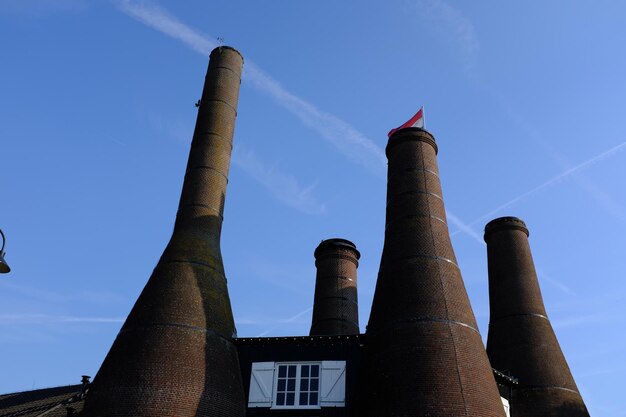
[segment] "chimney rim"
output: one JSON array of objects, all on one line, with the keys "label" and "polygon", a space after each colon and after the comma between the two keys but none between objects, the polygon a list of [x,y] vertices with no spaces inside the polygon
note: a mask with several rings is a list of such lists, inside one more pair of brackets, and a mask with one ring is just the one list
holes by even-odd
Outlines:
[{"label": "chimney rim", "polygon": [[221,53],[222,48],[223,49],[226,49],[234,51],[236,53],[237,53],[241,58],[243,62],[244,58],[240,51],[233,47],[231,46],[224,45],[216,47],[210,52],[210,56],[214,56],[212,55],[216,53]]},{"label": "chimney rim", "polygon": [[430,132],[423,128],[415,127],[409,127],[398,130],[392,134],[389,138],[385,151],[387,158],[389,157],[389,152],[391,148],[400,143],[408,140],[412,140],[421,141],[430,144],[434,149],[436,154],[438,154],[438,146],[434,137]]},{"label": "chimney rim", "polygon": [[484,232],[484,238],[487,242],[487,237],[492,234],[500,231],[507,230],[519,230],[525,233],[528,238],[529,236],[529,231],[524,221],[517,217],[513,216],[504,216],[492,220],[485,225]]},{"label": "chimney rim", "polygon": [[354,243],[346,239],[340,238],[331,238],[329,239],[322,240],[315,250],[314,255],[316,259],[320,256],[320,252],[325,249],[333,247],[340,248],[344,248],[352,250],[355,254],[358,261],[361,256]]}]

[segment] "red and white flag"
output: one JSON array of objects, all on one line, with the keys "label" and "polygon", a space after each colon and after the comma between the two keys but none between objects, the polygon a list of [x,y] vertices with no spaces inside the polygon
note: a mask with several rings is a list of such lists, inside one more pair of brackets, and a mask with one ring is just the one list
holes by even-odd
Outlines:
[{"label": "red and white flag", "polygon": [[424,110],[422,106],[414,116],[402,125],[397,128],[393,129],[388,133],[388,137],[389,137],[398,130],[410,127],[415,127],[424,128]]}]

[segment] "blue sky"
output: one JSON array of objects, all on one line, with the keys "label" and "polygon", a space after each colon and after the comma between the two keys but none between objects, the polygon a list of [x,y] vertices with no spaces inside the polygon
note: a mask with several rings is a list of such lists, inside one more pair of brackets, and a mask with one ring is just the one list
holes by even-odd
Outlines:
[{"label": "blue sky", "polygon": [[626,242],[626,126],[624,122],[626,5],[621,1],[471,2],[444,0],[392,0],[384,2],[169,1],[1,0],[0,5],[0,131],[2,187],[0,226],[7,236],[7,259],[14,271],[0,278],[0,393],[79,382],[81,374],[94,375],[165,246],[172,229],[208,56],[220,37],[243,53],[245,65],[223,229],[222,249],[239,336],[308,334],[315,275],[313,251],[321,239],[340,236],[354,241],[362,254],[359,276],[361,330],[365,330],[383,243],[386,182],[385,134],[425,106],[426,126],[438,140],[441,177],[453,244],[483,337],[488,331],[487,263],[482,231],[487,220],[508,214],[525,219],[547,309],[575,378],[593,416],[626,416],[621,400],[621,374],[626,372],[625,246]]}]

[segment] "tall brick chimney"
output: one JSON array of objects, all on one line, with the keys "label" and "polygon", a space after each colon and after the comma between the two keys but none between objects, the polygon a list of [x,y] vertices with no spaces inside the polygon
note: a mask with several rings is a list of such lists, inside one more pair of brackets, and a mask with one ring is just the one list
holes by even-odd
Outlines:
[{"label": "tall brick chimney", "polygon": [[588,412],[576,385],[546,313],[528,241],[529,232],[524,222],[516,217],[502,217],[489,222],[485,228],[485,240],[487,244],[490,300],[490,319],[487,350],[492,366],[501,371],[509,371],[520,382],[512,391],[511,409],[516,417],[589,417]]},{"label": "tall brick chimney", "polygon": [[350,335],[359,334],[357,284],[357,270],[360,254],[353,243],[344,239],[335,238],[322,241],[314,252],[317,270],[312,323],[310,336],[323,335]]},{"label": "tall brick chimney", "polygon": [[243,388],[237,352],[232,340],[235,329],[220,250],[220,235],[243,59],[235,49],[223,46],[212,51],[206,77],[173,234],[162,256],[117,337],[90,388],[83,415],[112,417],[145,416],[174,417],[217,416],[243,416],[245,409]]},{"label": "tall brick chimney", "polygon": [[369,322],[366,333],[365,370],[367,377],[364,392],[362,413],[367,416],[478,417],[504,417],[505,413],[451,244],[446,219],[436,158],[437,146],[434,138],[428,131],[418,128],[407,128],[398,131],[390,137],[386,150],[388,161],[387,214],[384,248]]}]

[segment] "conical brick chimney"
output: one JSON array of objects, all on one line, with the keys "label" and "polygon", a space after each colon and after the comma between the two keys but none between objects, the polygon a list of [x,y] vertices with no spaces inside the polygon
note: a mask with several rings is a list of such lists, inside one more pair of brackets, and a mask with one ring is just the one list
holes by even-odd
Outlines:
[{"label": "conical brick chimney", "polygon": [[199,110],[173,234],[170,241],[104,361],[87,396],[83,415],[115,417],[144,416],[172,417],[219,416],[243,416],[245,408],[243,388],[237,352],[232,340],[235,329],[220,250],[220,235],[243,59],[237,51],[229,47],[221,47],[212,51]]},{"label": "conical brick chimney", "polygon": [[335,238],[322,241],[314,252],[317,270],[312,323],[310,336],[327,335],[352,335],[359,334],[357,284],[357,270],[360,254],[353,243],[344,239]]},{"label": "conical brick chimney", "polygon": [[370,317],[366,333],[365,371],[366,375],[363,415],[375,417],[413,416],[432,417],[504,417],[505,413],[451,244],[443,201],[436,156],[437,146],[434,138],[428,131],[418,128],[407,128],[398,131],[390,137],[386,150],[388,161],[387,214],[384,248]]},{"label": "conical brick chimney", "polygon": [[528,241],[529,232],[524,222],[516,217],[502,217],[489,222],[485,228],[485,240],[487,244],[490,300],[490,319],[487,350],[492,366],[498,370],[508,372],[518,379],[519,384],[514,387],[510,404],[513,417],[589,417],[588,412],[576,385],[546,313]]}]

